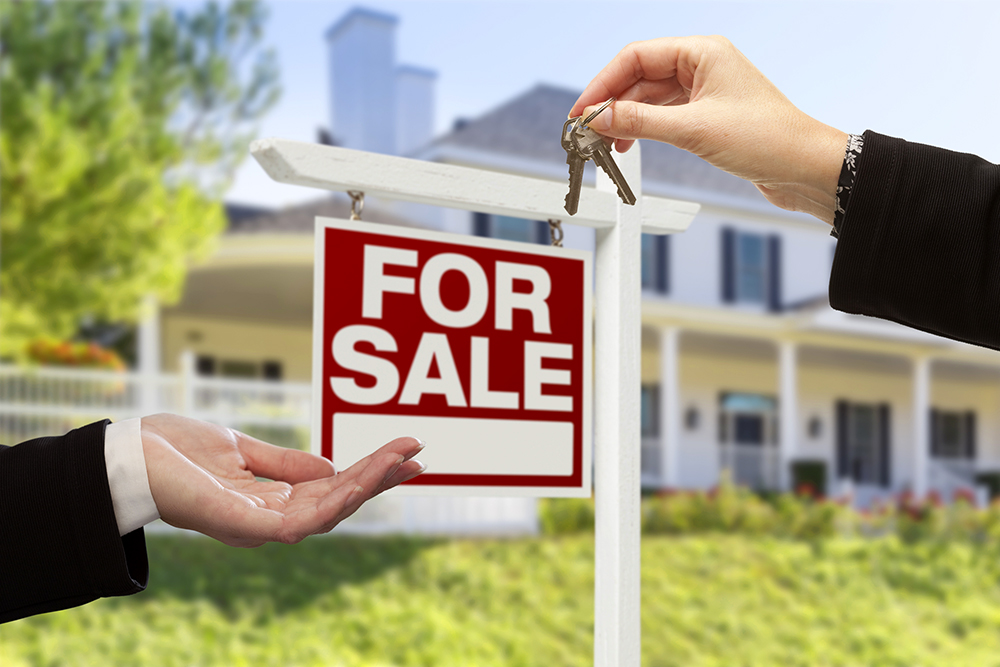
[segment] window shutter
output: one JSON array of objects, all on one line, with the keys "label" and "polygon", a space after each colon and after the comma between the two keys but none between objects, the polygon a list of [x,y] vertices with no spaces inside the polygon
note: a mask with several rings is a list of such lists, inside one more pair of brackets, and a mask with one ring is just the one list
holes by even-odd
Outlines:
[{"label": "window shutter", "polygon": [[665,294],[669,293],[670,285],[669,275],[670,271],[669,258],[669,247],[670,235],[661,235],[655,237],[656,245],[656,288],[659,293]]},{"label": "window shutter", "polygon": [[473,212],[473,234],[482,237],[488,237],[490,229],[489,218],[489,214],[478,212]]},{"label": "window shutter", "polygon": [[850,476],[849,464],[848,441],[848,411],[849,407],[846,401],[841,400],[836,402],[836,427],[837,449],[837,478],[842,479]]},{"label": "window shutter", "polygon": [[974,461],[977,455],[976,449],[976,416],[975,412],[970,411],[964,414],[965,428],[965,453],[967,458]]},{"label": "window shutter", "polygon": [[889,487],[891,479],[891,446],[890,419],[891,413],[889,404],[880,404],[878,408],[879,420],[878,418],[879,434],[879,456],[880,462],[879,478],[880,484],[884,487]]},{"label": "window shutter", "polygon": [[768,239],[768,307],[771,312],[780,312],[782,308],[782,297],[781,286],[782,284],[781,237],[777,235],[771,235]]},{"label": "window shutter", "polygon": [[652,416],[651,425],[654,436],[659,437],[661,432],[660,427],[661,416],[660,413],[661,408],[660,401],[660,384],[651,386]]},{"label": "window shutter", "polygon": [[723,303],[734,303],[736,298],[735,289],[735,253],[736,235],[734,229],[727,227],[723,227],[721,231],[721,270],[722,274],[721,279],[722,284],[721,294]]},{"label": "window shutter", "polygon": [[931,408],[930,413],[930,431],[929,435],[930,447],[930,453],[932,457],[940,456],[941,452],[940,425],[940,414],[937,409]]}]

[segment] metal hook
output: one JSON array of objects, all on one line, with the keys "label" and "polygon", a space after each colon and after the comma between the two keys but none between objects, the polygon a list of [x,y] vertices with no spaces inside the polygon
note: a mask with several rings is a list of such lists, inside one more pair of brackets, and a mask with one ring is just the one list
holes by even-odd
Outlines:
[{"label": "metal hook", "polygon": [[550,234],[551,245],[555,247],[562,247],[563,243],[564,233],[561,224],[561,220],[549,219],[548,222]]},{"label": "metal hook", "polygon": [[351,220],[361,220],[361,216],[364,206],[364,192],[360,191],[347,191],[347,193],[351,199]]}]

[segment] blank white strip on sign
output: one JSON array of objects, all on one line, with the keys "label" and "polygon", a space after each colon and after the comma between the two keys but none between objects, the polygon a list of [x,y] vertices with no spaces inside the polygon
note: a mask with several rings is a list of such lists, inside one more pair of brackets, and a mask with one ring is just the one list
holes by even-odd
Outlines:
[{"label": "blank white strip on sign", "polygon": [[428,473],[514,475],[572,475],[574,427],[570,422],[483,419],[348,413],[336,413],[333,418],[333,461],[338,470],[344,469],[395,438],[409,436],[420,438],[428,445],[419,455],[419,460],[426,464]]}]

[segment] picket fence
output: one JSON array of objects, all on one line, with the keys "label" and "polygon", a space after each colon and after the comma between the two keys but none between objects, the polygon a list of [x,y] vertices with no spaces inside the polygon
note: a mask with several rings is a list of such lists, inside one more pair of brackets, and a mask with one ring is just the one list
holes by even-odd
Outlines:
[{"label": "picket fence", "polygon": [[[171,412],[234,428],[281,446],[309,449],[311,390],[310,383],[258,380],[238,380],[197,375],[192,354],[183,355],[179,374],[101,371],[55,367],[26,367],[0,363],[0,443],[12,444],[43,436],[61,434],[75,428],[107,417],[115,421],[161,412]],[[389,495],[367,502],[358,513],[340,525],[336,531],[364,534],[406,533],[456,535],[504,535],[533,534],[538,532],[537,503],[534,498],[460,498]],[[159,521],[147,528],[154,532],[175,530]]]}]

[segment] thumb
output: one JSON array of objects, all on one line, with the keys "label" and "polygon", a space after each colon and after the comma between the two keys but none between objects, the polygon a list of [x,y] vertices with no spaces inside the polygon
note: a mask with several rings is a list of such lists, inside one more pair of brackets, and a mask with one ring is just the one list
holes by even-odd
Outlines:
[{"label": "thumb", "polygon": [[[590,122],[590,127],[601,134],[619,140],[650,139],[675,145],[684,148],[691,133],[691,124],[690,103],[676,106],[661,106],[626,100],[618,100],[606,108]],[[600,105],[593,105],[586,108],[582,114],[584,118],[598,109]]]}]

